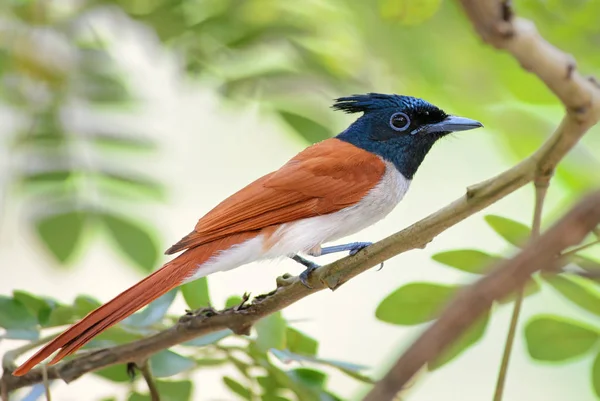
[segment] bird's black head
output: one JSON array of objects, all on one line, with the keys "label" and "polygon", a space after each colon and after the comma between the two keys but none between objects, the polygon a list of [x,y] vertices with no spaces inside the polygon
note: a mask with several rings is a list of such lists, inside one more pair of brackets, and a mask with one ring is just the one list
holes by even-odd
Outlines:
[{"label": "bird's black head", "polygon": [[482,127],[482,124],[477,121],[465,118],[448,115],[444,111],[422,99],[406,96],[371,93],[363,95],[355,95],[337,99],[332,108],[350,113],[360,112],[365,113],[346,130],[336,137],[376,154],[388,161],[393,162],[396,167],[406,178],[411,179],[426,155],[437,140],[451,132],[466,130]]}]

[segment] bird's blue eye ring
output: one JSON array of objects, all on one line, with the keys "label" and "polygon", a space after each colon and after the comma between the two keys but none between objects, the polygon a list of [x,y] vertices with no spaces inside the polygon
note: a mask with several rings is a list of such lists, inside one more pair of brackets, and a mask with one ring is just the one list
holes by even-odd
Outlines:
[{"label": "bird's blue eye ring", "polygon": [[410,119],[407,114],[406,114],[402,112],[400,112],[393,114],[390,118],[390,127],[396,131],[404,131],[409,127],[411,123]]}]

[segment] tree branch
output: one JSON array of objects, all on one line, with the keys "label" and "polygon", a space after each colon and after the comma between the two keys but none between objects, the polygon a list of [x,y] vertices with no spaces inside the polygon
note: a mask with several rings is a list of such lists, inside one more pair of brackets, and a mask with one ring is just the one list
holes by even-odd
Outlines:
[{"label": "tree branch", "polygon": [[[318,291],[328,288],[335,289],[352,278],[394,256],[415,248],[422,248],[440,233],[532,181],[536,175],[550,175],[556,165],[600,117],[600,90],[593,82],[582,77],[576,72],[572,59],[550,45],[538,36],[532,24],[522,20],[510,22],[497,17],[485,18],[491,22],[482,24],[487,33],[488,41],[498,47],[508,49],[526,67],[540,76],[567,106],[567,115],[553,135],[531,156],[512,168],[497,176],[468,188],[466,194],[442,209],[405,229],[361,251],[355,256],[347,257],[316,270],[310,280],[312,290],[305,287],[294,277],[277,278],[278,288],[271,293],[257,298],[250,305],[219,311],[204,309],[185,316],[175,326],[149,337],[131,343],[90,352],[48,368],[48,376],[50,380],[59,378],[69,382],[85,374],[111,365],[125,363],[145,358],[159,351],[209,333],[228,328],[237,333],[248,333],[251,326],[260,319],[280,310]],[[13,377],[6,368],[1,383],[3,392],[42,382],[41,369],[36,369],[21,377]],[[479,2],[475,0],[462,0],[465,8],[474,10],[494,4],[499,7],[498,2]],[[511,28],[511,34],[502,33],[507,26]],[[495,33],[500,28],[500,35]]]},{"label": "tree branch", "polygon": [[438,318],[412,345],[398,360],[392,368],[364,399],[366,401],[378,401],[391,400],[424,365],[434,360],[482,315],[491,307],[494,301],[502,299],[523,285],[537,271],[556,268],[558,261],[555,255],[566,248],[580,243],[600,221],[600,190],[586,198],[542,236],[532,242],[518,255],[512,259],[500,262],[492,272],[477,282],[461,291]]}]

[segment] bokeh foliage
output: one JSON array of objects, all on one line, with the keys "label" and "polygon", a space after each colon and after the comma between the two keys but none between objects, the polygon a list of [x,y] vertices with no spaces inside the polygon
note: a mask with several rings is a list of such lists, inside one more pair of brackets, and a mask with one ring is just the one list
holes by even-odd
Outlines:
[{"label": "bokeh foliage", "polygon": [[[533,152],[552,131],[563,112],[558,102],[543,84],[519,67],[513,59],[482,44],[456,5],[451,1],[383,0],[376,1],[310,0],[299,2],[271,0],[92,0],[59,3],[37,0],[6,0],[0,6],[0,96],[18,122],[16,132],[6,132],[14,158],[13,193],[27,201],[32,230],[58,266],[72,266],[93,234],[100,230],[129,265],[147,272],[156,267],[160,245],[155,229],[136,218],[135,204],[164,200],[164,188],[152,178],[130,170],[130,163],[113,164],[115,153],[125,160],[148,157],[159,150],[143,133],[122,132],[108,124],[86,124],[89,115],[100,121],[140,106],[107,42],[94,27],[98,11],[144,27],[182,60],[185,73],[221,94],[223,101],[242,105],[259,100],[266,118],[280,119],[282,127],[312,143],[333,135],[344,125],[327,109],[333,97],[355,92],[382,91],[417,95],[435,103],[451,105],[449,111],[484,121],[494,129],[501,153],[513,162]],[[234,398],[282,400],[339,399],[327,389],[327,375],[321,368],[334,368],[367,383],[362,367],[318,358],[318,341],[291,327],[279,313],[256,324],[254,337],[244,338],[223,332],[197,339],[154,356],[150,366],[165,400],[190,400],[193,386],[189,373],[232,364],[240,375],[222,379]],[[567,274],[536,276],[525,292],[531,298],[546,286],[591,315],[586,322],[549,314],[532,318],[524,328],[528,352],[534,360],[563,363],[597,350],[600,292],[595,281]],[[516,0],[517,13],[533,19],[544,37],[573,54],[584,72],[600,76],[599,25],[600,2],[581,0]],[[72,323],[100,304],[83,294],[67,305],[43,296],[15,290],[10,296],[0,296],[0,327],[6,329],[3,338],[37,340],[41,329]],[[374,314],[389,324],[412,326],[430,322],[461,285],[422,282],[405,284],[384,298]],[[502,216],[488,215],[484,221],[508,243],[504,257],[480,250],[481,244],[465,244],[465,249],[449,250],[432,256],[433,260],[464,273],[465,284],[473,281],[498,261],[509,255],[529,237],[529,226]],[[547,213],[546,224],[600,181],[599,132],[597,127],[558,168],[553,184],[563,189],[559,207]],[[88,348],[129,342],[167,326],[175,320],[167,311],[178,291],[174,290],[88,344]],[[483,337],[495,309],[513,299],[501,301],[429,369],[441,368]],[[570,254],[569,268],[597,274],[600,268],[598,246]],[[209,305],[209,286],[205,279],[182,286],[181,292],[190,309]],[[130,401],[149,398],[130,382],[123,367],[112,367],[97,373],[105,379],[131,386]],[[591,367],[592,388],[600,398],[600,356]],[[233,307],[242,300],[232,295],[225,306]]]}]

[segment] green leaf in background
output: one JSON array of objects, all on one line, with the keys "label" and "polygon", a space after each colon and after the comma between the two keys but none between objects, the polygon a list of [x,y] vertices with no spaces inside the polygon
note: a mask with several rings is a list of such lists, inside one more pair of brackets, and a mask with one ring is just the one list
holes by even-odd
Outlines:
[{"label": "green leaf in background", "polygon": [[287,124],[305,139],[308,143],[313,144],[333,136],[332,131],[320,124],[308,118],[291,112],[280,110],[279,114]]},{"label": "green leaf in background", "polygon": [[431,371],[436,370],[454,359],[458,356],[481,340],[487,327],[489,320],[489,312],[480,318],[465,332],[447,349],[434,361],[428,365],[428,370]]},{"label": "green leaf in background", "polygon": [[90,296],[84,295],[80,295],[75,298],[74,304],[75,312],[78,317],[81,318],[85,316],[92,311],[96,309],[102,305],[101,302]]},{"label": "green leaf in background", "polygon": [[592,370],[592,385],[595,393],[597,397],[600,397],[600,353],[598,353],[595,358],[593,363]]},{"label": "green leaf in background", "polygon": [[207,277],[202,277],[202,278],[189,282],[181,286],[182,293],[187,304],[192,310],[211,305]]},{"label": "green leaf in background", "polygon": [[233,332],[229,329],[225,329],[219,331],[202,336],[183,343],[181,344],[186,346],[201,347],[211,344],[216,343],[221,340],[233,334]]},{"label": "green leaf in background", "polygon": [[485,220],[492,229],[508,242],[515,246],[520,247],[527,241],[530,236],[531,231],[529,227],[521,223],[501,216],[493,215],[485,215]]},{"label": "green leaf in background", "polygon": [[242,300],[242,298],[238,296],[229,296],[231,297],[227,298],[225,305],[225,308],[229,308],[237,306],[241,304]]},{"label": "green leaf in background", "polygon": [[168,350],[164,350],[157,353],[150,357],[150,369],[154,377],[169,377],[190,369],[195,366],[194,360],[183,356]]},{"label": "green leaf in background", "polygon": [[36,222],[37,233],[50,252],[62,263],[67,263],[74,254],[81,239],[86,218],[86,214],[80,211],[73,211],[39,218]]},{"label": "green leaf in background", "polygon": [[482,274],[486,272],[495,264],[502,260],[500,257],[491,255],[481,251],[465,249],[466,250],[453,250],[439,253],[432,255],[432,259],[438,262],[446,265],[469,273],[478,274]]},{"label": "green leaf in background", "polygon": [[0,335],[0,339],[7,339],[28,340],[32,341],[39,339],[40,335],[39,331],[35,328],[31,328],[27,329],[6,329],[4,333]]},{"label": "green leaf in background", "polygon": [[399,288],[387,296],[378,306],[375,313],[377,318],[382,321],[393,324],[402,325],[414,325],[424,323],[433,320],[460,287],[455,285],[445,285],[425,282],[421,283],[416,282],[405,285]]},{"label": "green leaf in background", "polygon": [[162,320],[176,296],[179,288],[175,288],[152,302],[141,311],[134,314],[123,320],[123,323],[127,325],[139,327],[148,327]]},{"label": "green leaf in background", "polygon": [[109,133],[98,132],[87,135],[93,144],[99,147],[104,147],[108,149],[132,151],[148,151],[157,150],[157,145],[146,137],[139,137],[128,135],[120,135]]},{"label": "green leaf in background", "polygon": [[538,315],[529,320],[526,325],[525,330],[525,337],[528,351],[532,358],[537,360],[544,361],[558,362],[574,358],[582,355],[590,351],[598,341],[599,335],[597,329],[581,322],[559,316],[547,315]]},{"label": "green leaf in background", "polygon": [[590,258],[579,255],[575,255],[573,258],[575,264],[586,271],[596,273],[600,271],[600,262]]},{"label": "green leaf in background", "polygon": [[600,291],[597,286],[591,281],[581,277],[564,274],[546,277],[546,280],[553,288],[570,301],[582,308],[596,315],[600,316]]},{"label": "green leaf in background", "polygon": [[246,400],[252,400],[252,393],[249,389],[230,377],[226,376],[223,379],[224,384],[233,392],[241,397]]},{"label": "green leaf in background", "polygon": [[286,345],[288,350],[295,353],[305,355],[309,355],[313,356],[317,354],[318,346],[318,341],[311,337],[291,327],[287,327],[286,334]]},{"label": "green leaf in background", "polygon": [[131,380],[127,372],[126,366],[122,364],[114,365],[99,370],[94,372],[93,373],[108,380],[119,383],[125,383]]},{"label": "green leaf in background", "polygon": [[164,198],[164,188],[156,182],[146,177],[140,177],[129,174],[105,171],[100,171],[98,174],[98,178],[109,188],[113,188],[116,190],[120,189],[129,192],[135,191],[148,197],[159,200]]},{"label": "green leaf in background", "polygon": [[21,302],[9,297],[0,295],[0,327],[7,329],[32,329],[37,327],[38,320]]},{"label": "green leaf in background", "polygon": [[99,334],[91,340],[88,344],[84,345],[84,348],[93,348],[113,346],[115,345],[127,343],[137,340],[148,334],[146,330],[136,330],[130,326],[126,328],[122,325],[116,325]]},{"label": "green leaf in background", "polygon": [[146,229],[134,222],[115,215],[107,214],[102,214],[100,216],[112,238],[117,246],[126,256],[146,273],[151,272],[157,263],[159,254],[158,247],[153,237],[148,233]]},{"label": "green leaf in background", "polygon": [[405,25],[418,25],[430,19],[437,11],[440,8],[441,0],[379,0],[379,7],[381,16],[385,19],[398,22]]},{"label": "green leaf in background", "polygon": [[37,317],[39,323],[43,326],[47,324],[50,314],[52,309],[58,305],[58,302],[49,299],[45,299],[24,291],[18,290],[13,290],[13,298],[27,308],[33,315]]},{"label": "green leaf in background", "polygon": [[263,351],[267,351],[272,348],[280,350],[285,348],[286,334],[286,329],[287,325],[285,320],[282,316],[281,312],[277,312],[257,321],[255,327],[257,334],[256,344],[259,349]]},{"label": "green leaf in background", "polygon": [[59,305],[52,309],[49,316],[48,321],[45,326],[50,327],[60,326],[69,324],[74,323],[77,317],[76,309],[71,306],[65,305]]},{"label": "green leaf in background", "polygon": [[[168,381],[158,380],[155,382],[159,395],[160,393],[160,401],[188,401],[191,399],[192,391],[192,382],[188,380],[180,381]],[[147,394],[133,393],[129,396],[128,401],[151,401],[151,397]]]},{"label": "green leaf in background", "polygon": [[320,389],[324,387],[327,377],[323,372],[317,370],[305,368],[297,368],[287,372],[290,377],[294,380],[301,383],[306,386],[310,388]]}]

